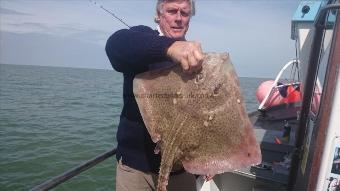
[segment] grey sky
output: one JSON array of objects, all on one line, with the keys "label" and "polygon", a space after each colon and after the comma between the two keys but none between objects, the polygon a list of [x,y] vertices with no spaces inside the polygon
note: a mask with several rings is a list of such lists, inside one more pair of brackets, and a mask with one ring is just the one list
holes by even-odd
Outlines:
[{"label": "grey sky", "polygon": [[[96,5],[92,2],[84,0],[75,0],[71,1],[61,0],[13,0],[9,1],[0,0],[0,62],[8,64],[28,64],[111,69],[104,50],[106,39],[115,31],[125,27],[110,15],[99,8],[99,4],[112,11],[130,25],[145,25],[155,28],[153,20],[155,7],[155,0],[98,0]],[[196,6],[197,10],[196,14],[192,19],[189,31],[187,35],[187,40],[200,41],[205,52],[230,52],[231,57],[239,76],[260,77],[274,77],[283,65],[295,56],[294,43],[290,38],[290,21],[299,3],[297,0],[286,0],[282,1],[272,0],[246,0],[242,1],[206,0],[196,0]]]}]

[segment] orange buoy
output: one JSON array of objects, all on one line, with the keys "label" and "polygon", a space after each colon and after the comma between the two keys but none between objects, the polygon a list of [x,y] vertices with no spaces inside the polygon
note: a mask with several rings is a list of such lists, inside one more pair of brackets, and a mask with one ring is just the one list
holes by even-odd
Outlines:
[{"label": "orange buoy", "polygon": [[300,89],[296,89],[299,87],[294,87],[293,85],[289,85],[287,89],[287,97],[283,100],[285,100],[285,103],[292,103],[296,102],[301,101],[301,94],[299,90]]},{"label": "orange buoy", "polygon": [[[278,88],[274,88],[271,94],[264,105],[265,107],[269,107],[282,104],[292,103],[297,102],[301,100],[301,94],[298,86],[294,87],[294,85],[286,85],[288,86],[283,86],[281,90],[279,92]],[[260,104],[265,98],[267,94],[271,89],[273,85],[274,81],[275,80],[269,80],[261,83],[257,89],[256,94],[257,100],[258,100]]]}]

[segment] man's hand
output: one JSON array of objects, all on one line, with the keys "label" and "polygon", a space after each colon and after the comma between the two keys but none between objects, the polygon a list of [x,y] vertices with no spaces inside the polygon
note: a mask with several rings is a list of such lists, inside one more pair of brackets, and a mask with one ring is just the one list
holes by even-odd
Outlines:
[{"label": "man's hand", "polygon": [[200,71],[204,57],[201,46],[198,42],[184,41],[176,41],[169,47],[167,51],[167,55],[175,62],[179,63],[184,71],[190,74],[196,72]]}]

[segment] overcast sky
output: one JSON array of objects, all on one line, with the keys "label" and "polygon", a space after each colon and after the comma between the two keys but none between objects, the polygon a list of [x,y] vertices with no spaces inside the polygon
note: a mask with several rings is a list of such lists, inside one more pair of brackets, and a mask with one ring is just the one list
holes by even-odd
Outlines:
[{"label": "overcast sky", "polygon": [[[105,43],[108,37],[115,31],[126,27],[103,10],[98,7],[101,5],[113,12],[131,26],[136,25],[145,25],[155,28],[153,20],[155,11],[155,0],[96,0],[97,4],[88,0],[0,0],[0,63],[14,64],[46,65],[90,68],[111,69],[104,50]],[[243,77],[275,77],[277,73],[284,64],[295,57],[294,41],[290,39],[291,19],[299,3],[297,0],[196,0],[196,14],[192,19],[186,40],[200,41],[205,52],[229,52],[233,63],[239,75]]]}]

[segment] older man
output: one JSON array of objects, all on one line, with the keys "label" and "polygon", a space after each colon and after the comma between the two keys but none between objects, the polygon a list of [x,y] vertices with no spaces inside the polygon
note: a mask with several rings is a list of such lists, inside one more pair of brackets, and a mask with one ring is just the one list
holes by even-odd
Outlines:
[{"label": "older man", "polygon": [[[146,26],[136,26],[129,29],[123,29],[116,32],[108,39],[106,46],[106,52],[113,68],[118,72],[122,72],[124,77],[123,92],[124,105],[121,114],[117,134],[117,160],[116,191],[127,190],[131,191],[146,190],[155,190],[157,182],[157,175],[160,163],[160,155],[154,153],[156,144],[153,143],[145,127],[133,94],[133,80],[136,75],[146,71],[163,67],[173,64],[173,63],[180,64],[184,72],[189,73],[200,71],[203,58],[203,53],[199,43],[185,40],[185,35],[189,27],[190,18],[195,14],[195,8],[193,0],[157,0],[155,21],[158,25],[157,30],[154,30]],[[194,176],[187,173],[181,168],[179,169],[174,169],[169,181],[168,190],[184,191],[196,190]]]}]

